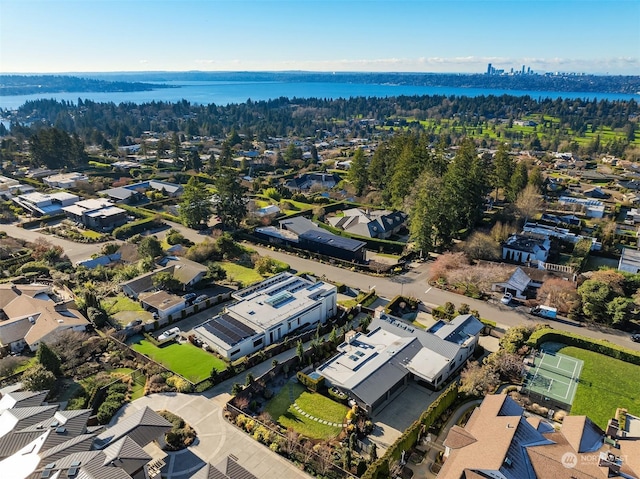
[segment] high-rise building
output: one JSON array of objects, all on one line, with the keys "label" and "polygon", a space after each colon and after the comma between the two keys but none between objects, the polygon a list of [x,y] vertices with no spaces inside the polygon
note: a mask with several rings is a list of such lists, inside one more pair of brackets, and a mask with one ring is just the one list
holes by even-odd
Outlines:
[{"label": "high-rise building", "polygon": [[492,73],[492,65],[493,64],[489,63],[487,69],[487,75],[491,75]]},{"label": "high-rise building", "polygon": [[525,74],[525,65],[523,65],[522,68],[522,74]]}]

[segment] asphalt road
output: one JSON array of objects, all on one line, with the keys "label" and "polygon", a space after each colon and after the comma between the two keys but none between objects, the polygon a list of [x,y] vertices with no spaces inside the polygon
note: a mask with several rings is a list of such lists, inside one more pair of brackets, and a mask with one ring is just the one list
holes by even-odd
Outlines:
[{"label": "asphalt road", "polygon": [[[313,260],[306,259],[258,245],[247,244],[261,255],[267,255],[287,263],[296,271],[309,271],[333,281],[363,290],[375,289],[378,295],[387,298],[392,298],[399,294],[414,297],[429,305],[437,306],[449,301],[457,305],[468,303],[470,308],[478,310],[482,318],[495,321],[503,328],[507,328],[525,323],[541,321],[525,312],[524,308],[517,308],[500,304],[492,304],[428,286],[427,280],[431,263],[427,262],[418,264],[403,275],[391,277],[376,277]],[[80,260],[88,258],[100,251],[102,244],[81,244],[11,225],[2,225],[1,230],[14,237],[33,241],[42,236],[54,244],[61,246],[74,264]],[[640,350],[640,343],[631,342],[629,333],[603,327],[593,326],[578,327],[557,321],[545,320],[553,327],[596,339],[605,339],[614,343],[631,349]],[[153,234],[161,240],[170,228],[175,228],[192,241],[201,243],[208,235],[174,223],[168,223],[168,228]]]}]

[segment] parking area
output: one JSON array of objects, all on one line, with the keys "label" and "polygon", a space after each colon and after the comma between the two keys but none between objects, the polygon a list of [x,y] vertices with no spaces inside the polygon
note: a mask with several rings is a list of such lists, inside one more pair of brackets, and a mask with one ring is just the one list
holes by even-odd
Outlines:
[{"label": "parking area", "polygon": [[394,397],[379,411],[371,418],[376,426],[369,439],[385,450],[399,438],[402,434],[439,395],[442,391],[432,391],[411,381],[406,388],[401,391]]}]

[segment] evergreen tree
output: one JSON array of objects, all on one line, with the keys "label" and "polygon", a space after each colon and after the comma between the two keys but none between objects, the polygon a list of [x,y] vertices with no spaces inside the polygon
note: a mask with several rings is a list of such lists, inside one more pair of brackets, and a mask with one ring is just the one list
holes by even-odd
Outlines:
[{"label": "evergreen tree", "polygon": [[493,160],[493,185],[496,190],[496,201],[498,198],[500,189],[506,190],[510,183],[515,167],[513,159],[509,156],[509,150],[506,143],[500,142],[498,149],[495,154]]},{"label": "evergreen tree", "polygon": [[43,341],[39,346],[36,355],[38,362],[45,368],[53,373],[56,377],[61,375],[61,361],[57,354],[45,343]]},{"label": "evergreen tree", "polygon": [[354,154],[348,174],[347,173],[347,178],[352,184],[356,190],[356,196],[361,196],[368,182],[367,175],[367,162],[362,149],[358,148]]},{"label": "evergreen tree", "polygon": [[247,214],[246,201],[244,195],[244,189],[237,180],[233,171],[228,169],[220,170],[220,172],[216,179],[215,184],[217,192],[217,201],[214,208],[223,225],[236,229]]},{"label": "evergreen tree", "polygon": [[515,169],[510,181],[506,196],[509,201],[514,202],[518,196],[518,195],[526,186],[528,182],[528,172],[526,164],[523,162],[519,162],[515,167]]},{"label": "evergreen tree", "polygon": [[195,228],[207,224],[212,214],[212,207],[209,194],[206,189],[200,183],[196,177],[192,176],[185,187],[180,204],[180,216],[183,221],[188,227]]}]

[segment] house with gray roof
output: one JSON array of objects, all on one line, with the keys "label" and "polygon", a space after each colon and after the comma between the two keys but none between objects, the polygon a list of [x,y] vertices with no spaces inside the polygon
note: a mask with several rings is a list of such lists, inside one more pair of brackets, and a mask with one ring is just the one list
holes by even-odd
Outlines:
[{"label": "house with gray roof", "polygon": [[502,258],[515,263],[520,263],[524,264],[542,262],[546,262],[548,258],[551,244],[549,238],[533,234],[515,234],[508,238],[502,245]]},{"label": "house with gray roof", "polygon": [[147,466],[152,457],[142,449],[152,441],[158,440],[162,445],[164,434],[171,429],[171,424],[152,410],[145,408],[125,418],[114,426],[103,431],[103,427],[87,427],[92,410],[60,410],[57,404],[47,405],[44,401],[47,391],[33,393],[10,390],[6,391],[0,402],[0,407],[10,406],[0,414],[0,470],[6,477],[18,479],[66,478],[107,479],[151,478],[155,476]]},{"label": "house with gray roof", "polygon": [[367,334],[359,333],[348,334],[344,343],[338,346],[338,354],[320,366],[315,372],[325,378],[326,384],[345,393],[370,414],[374,412],[400,391],[412,380],[438,390],[461,368],[474,352],[483,324],[472,315],[461,315],[448,323],[440,321],[426,331],[376,310],[376,316],[371,323]]},{"label": "house with gray roof", "polygon": [[376,210],[367,210],[359,208],[353,208],[344,211],[342,216],[334,216],[327,219],[328,223],[334,227],[355,235],[372,238],[387,239],[405,226],[409,215],[400,211]]},{"label": "house with gray roof", "polygon": [[106,196],[116,203],[123,203],[132,204],[140,201],[145,198],[145,191],[154,190],[162,192],[170,197],[178,197],[183,193],[183,189],[182,185],[156,180],[146,181],[108,189],[98,192],[101,196]]}]

